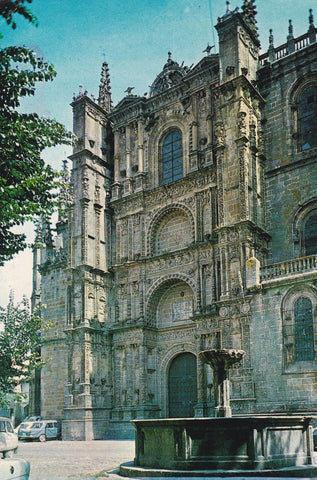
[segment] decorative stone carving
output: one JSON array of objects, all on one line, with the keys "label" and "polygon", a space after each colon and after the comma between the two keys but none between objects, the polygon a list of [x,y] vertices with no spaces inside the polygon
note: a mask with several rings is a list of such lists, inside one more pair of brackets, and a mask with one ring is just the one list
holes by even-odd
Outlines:
[{"label": "decorative stone carving", "polygon": [[222,122],[217,122],[215,125],[215,131],[216,145],[219,147],[224,145],[225,137],[224,126]]},{"label": "decorative stone carving", "polygon": [[239,111],[238,116],[238,123],[237,121],[238,131],[240,136],[246,136],[247,134],[247,121],[246,123],[247,117],[246,119],[247,115],[246,112],[242,111]]},{"label": "decorative stone carving", "polygon": [[82,193],[83,197],[88,197],[89,195],[89,171],[87,167],[86,166],[83,170],[82,177]]}]

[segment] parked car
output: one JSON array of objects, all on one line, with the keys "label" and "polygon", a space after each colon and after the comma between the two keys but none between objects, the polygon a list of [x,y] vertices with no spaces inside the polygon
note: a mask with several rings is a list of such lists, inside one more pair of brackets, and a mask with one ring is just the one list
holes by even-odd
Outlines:
[{"label": "parked car", "polygon": [[25,429],[25,426],[27,424],[31,424],[39,420],[41,420],[42,417],[40,416],[27,416],[20,424],[14,428],[14,432],[18,434],[21,426],[22,425],[23,425]]},{"label": "parked car", "polygon": [[6,458],[4,459],[0,459],[0,480],[28,480],[30,471],[30,462],[26,460],[18,458]]},{"label": "parked car", "polygon": [[11,421],[5,417],[0,417],[0,452],[2,453],[2,457],[5,458],[12,457],[14,452],[16,452],[18,447],[18,436],[14,432]]},{"label": "parked car", "polygon": [[56,420],[40,420],[32,423],[21,424],[18,435],[19,440],[38,440],[44,442],[48,439],[56,439],[60,437],[61,433],[61,428],[60,423]]}]

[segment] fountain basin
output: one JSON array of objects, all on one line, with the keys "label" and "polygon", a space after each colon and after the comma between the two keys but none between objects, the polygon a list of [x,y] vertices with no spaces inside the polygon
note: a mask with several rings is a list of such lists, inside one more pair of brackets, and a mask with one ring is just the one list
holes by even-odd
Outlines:
[{"label": "fountain basin", "polygon": [[214,418],[187,418],[173,419],[139,420],[132,421],[136,431],[136,446],[134,466],[158,469],[185,471],[210,470],[234,470],[259,471],[301,466],[314,464],[314,458],[312,432],[310,425],[311,417],[299,416],[242,416],[240,417]]}]

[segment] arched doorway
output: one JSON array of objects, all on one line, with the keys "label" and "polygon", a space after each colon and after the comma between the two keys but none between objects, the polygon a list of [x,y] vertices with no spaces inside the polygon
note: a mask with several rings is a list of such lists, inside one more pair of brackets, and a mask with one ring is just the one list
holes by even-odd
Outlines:
[{"label": "arched doorway", "polygon": [[197,365],[196,356],[190,353],[182,353],[173,359],[169,369],[168,380],[169,408],[169,418],[194,417],[194,406],[197,401]]}]

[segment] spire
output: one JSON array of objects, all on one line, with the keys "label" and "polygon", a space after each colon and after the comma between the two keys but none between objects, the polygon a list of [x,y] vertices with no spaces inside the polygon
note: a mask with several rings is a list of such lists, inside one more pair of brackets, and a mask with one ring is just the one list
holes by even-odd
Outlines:
[{"label": "spire", "polygon": [[99,90],[98,104],[103,107],[106,111],[108,114],[110,111],[112,106],[110,81],[109,68],[107,62],[103,62],[102,67],[101,75],[101,79],[100,83]]},{"label": "spire", "polygon": [[242,7],[243,16],[245,21],[249,27],[256,37],[258,37],[257,26],[256,13],[257,13],[255,4],[255,0],[244,0],[244,3]]},{"label": "spire", "polygon": [[46,247],[50,249],[54,248],[53,247],[53,239],[51,229],[51,224],[49,216],[43,214],[36,220],[35,227],[35,245],[38,246],[42,245],[42,247]]}]

